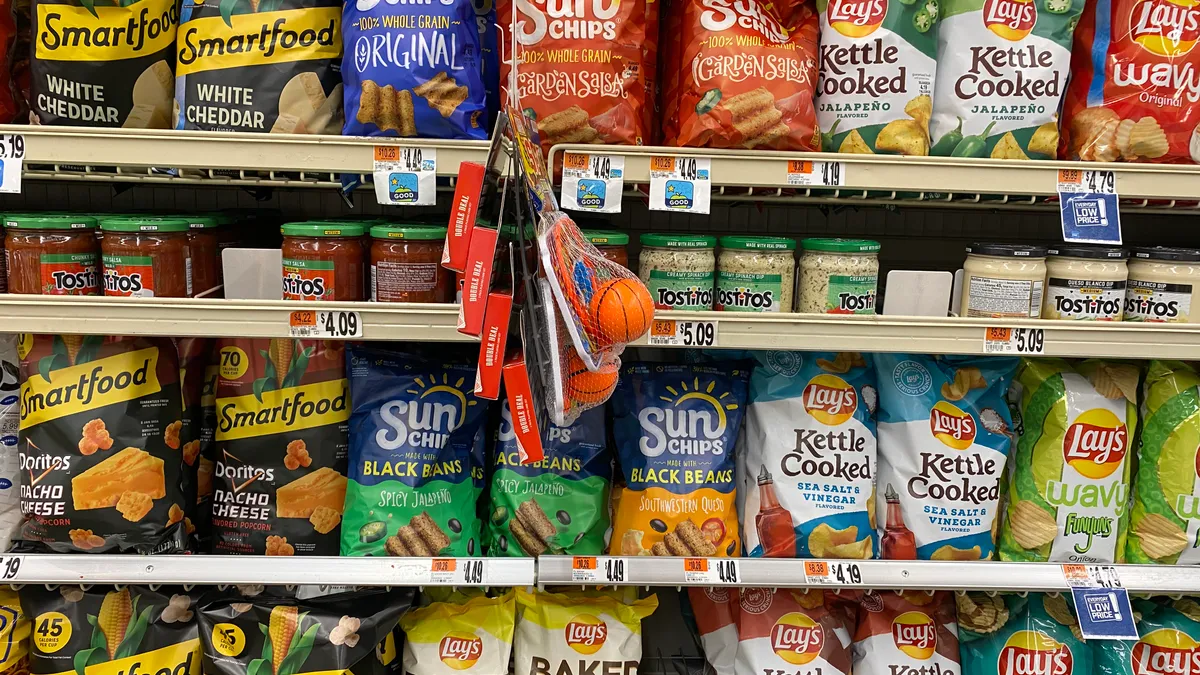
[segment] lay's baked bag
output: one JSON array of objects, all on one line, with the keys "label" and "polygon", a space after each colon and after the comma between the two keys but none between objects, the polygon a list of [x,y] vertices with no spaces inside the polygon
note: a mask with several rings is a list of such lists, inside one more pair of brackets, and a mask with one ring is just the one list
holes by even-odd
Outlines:
[{"label": "lay's baked bag", "polygon": [[959,675],[963,672],[960,664],[956,609],[953,593],[941,591],[929,593],[919,590],[893,592],[872,590],[864,593],[860,601],[857,626],[852,647],[854,675],[915,675],[919,673],[935,673],[941,675]]},{"label": "lay's baked bag", "polygon": [[1097,675],[1124,675],[1193,674],[1200,663],[1200,605],[1192,598],[1182,598],[1173,602],[1133,600],[1133,608],[1140,640],[1106,640],[1093,642],[1093,656]]},{"label": "lay's baked bag", "polygon": [[736,622],[739,640],[735,662],[735,673],[786,673],[790,675],[849,675],[851,671],[851,642],[855,621],[854,597],[849,593],[842,595],[820,589],[799,589],[741,588],[738,594],[739,602]]},{"label": "lay's baked bag", "polygon": [[513,640],[515,675],[551,675],[571,673],[612,673],[620,675],[633,675],[637,673],[642,654],[642,620],[652,614],[658,605],[657,595],[626,603],[618,591],[553,593],[517,588],[516,593],[519,610],[515,636]]},{"label": "lay's baked bag", "polygon": [[[1011,413],[1004,398],[1018,360],[1005,357],[941,357],[911,354],[873,354],[880,395],[878,419],[879,449],[877,512],[886,510],[888,493],[897,494],[901,526],[912,532],[918,559],[949,560],[992,559],[999,508],[1000,482],[1010,450]],[[886,539],[887,528],[881,528],[880,535]]]},{"label": "lay's baked bag", "polygon": [[734,448],[745,412],[750,363],[736,361],[706,364],[636,363],[624,365],[611,403],[615,439],[624,485],[614,496],[613,532],[609,550],[611,555],[696,556],[738,556],[740,539],[735,501]]},{"label": "lay's baked bag", "polygon": [[858,352],[814,352],[758,351],[750,385],[750,401],[743,442],[738,446],[747,554],[752,557],[874,558],[877,550],[875,527],[875,481],[877,461],[875,412],[878,398],[873,366]]},{"label": "lay's baked bag", "polygon": [[1139,373],[1135,365],[1094,360],[1083,361],[1073,365],[1062,359],[1023,359],[1013,387],[1014,398],[1019,398],[1022,427],[1009,483],[1007,512],[999,541],[1001,560],[1015,561],[1110,563],[1124,561],[1133,438],[1137,423],[1136,402]]},{"label": "lay's baked bag", "polygon": [[956,596],[962,671],[974,675],[1013,675],[1020,673],[1043,675],[1092,675],[1092,646],[1083,642],[1069,594],[1030,593],[1026,596],[970,592]]},{"label": "lay's baked bag", "polygon": [[476,596],[460,600],[436,601],[426,606],[410,611],[402,617],[400,625],[405,635],[403,658],[404,672],[414,675],[451,675],[468,669],[474,675],[508,675],[515,622],[515,592],[511,590],[498,597]]}]

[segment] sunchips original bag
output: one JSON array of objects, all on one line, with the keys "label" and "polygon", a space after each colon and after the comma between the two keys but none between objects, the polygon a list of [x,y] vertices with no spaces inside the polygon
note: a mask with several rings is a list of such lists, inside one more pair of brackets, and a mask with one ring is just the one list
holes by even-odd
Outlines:
[{"label": "sunchips original bag", "polygon": [[89,0],[34,0],[32,5],[33,39],[29,101],[33,123],[80,126],[168,129],[171,123],[175,39],[179,16],[176,0],[135,0],[131,2],[112,3]]}]

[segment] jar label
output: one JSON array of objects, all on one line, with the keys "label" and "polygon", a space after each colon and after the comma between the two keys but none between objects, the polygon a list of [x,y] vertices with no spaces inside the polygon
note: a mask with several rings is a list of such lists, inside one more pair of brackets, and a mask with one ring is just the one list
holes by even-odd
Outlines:
[{"label": "jar label", "polygon": [[1130,279],[1126,291],[1124,312],[1126,321],[1185,323],[1189,322],[1190,308],[1193,286],[1189,284],[1174,284]]},{"label": "jar label", "polygon": [[830,275],[824,313],[837,314],[874,314],[877,283],[877,275]]},{"label": "jar label", "polygon": [[699,311],[712,310],[714,277],[713,272],[700,272],[651,270],[647,286],[655,305],[655,309],[676,310],[690,310]]},{"label": "jar label", "polygon": [[966,306],[962,310],[964,315],[970,317],[1013,318],[1038,318],[1040,314],[1044,282],[1040,281],[1018,280],[971,276],[969,280],[969,295]]},{"label": "jar label", "polygon": [[283,282],[283,295],[285,300],[331,300],[335,298],[334,261],[287,259],[282,260]]},{"label": "jar label", "polygon": [[1126,284],[1124,280],[1116,281],[1106,281],[1079,279],[1050,278],[1041,318],[1067,320],[1120,321],[1122,316]]},{"label": "jar label", "polygon": [[415,293],[435,294],[437,289],[438,263],[403,263],[387,261],[379,261],[371,266],[371,300],[379,302],[433,302],[437,298],[425,299],[411,297]]},{"label": "jar label", "polygon": [[717,276],[717,294],[715,310],[724,311],[757,312],[781,312],[782,289],[782,275],[776,274],[741,273],[721,271]]},{"label": "jar label", "polygon": [[116,296],[153,297],[155,288],[152,256],[131,256],[107,254],[103,256],[105,295]]},{"label": "jar label", "polygon": [[40,254],[40,265],[41,295],[97,295],[99,288],[99,277],[97,267],[97,255],[93,253],[76,253],[72,254]]}]

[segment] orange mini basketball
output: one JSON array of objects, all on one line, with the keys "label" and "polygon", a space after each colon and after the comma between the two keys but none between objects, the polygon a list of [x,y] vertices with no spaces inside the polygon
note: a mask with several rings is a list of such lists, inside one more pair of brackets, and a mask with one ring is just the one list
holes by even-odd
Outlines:
[{"label": "orange mini basketball", "polygon": [[654,305],[651,297],[645,287],[635,279],[619,278],[607,282],[600,286],[592,301],[591,312],[595,327],[588,332],[597,342],[604,346],[616,343],[627,343],[639,337],[647,331],[653,318]]},{"label": "orange mini basketball", "polygon": [[617,369],[611,367],[600,372],[594,372],[590,371],[572,348],[567,361],[566,398],[580,404],[597,404],[606,401],[615,388],[618,378]]}]

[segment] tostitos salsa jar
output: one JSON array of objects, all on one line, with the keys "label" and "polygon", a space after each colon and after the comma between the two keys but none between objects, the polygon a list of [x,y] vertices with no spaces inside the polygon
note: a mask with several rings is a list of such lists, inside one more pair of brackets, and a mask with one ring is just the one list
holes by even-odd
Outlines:
[{"label": "tostitos salsa jar", "polygon": [[98,295],[100,290],[99,257],[99,245],[96,234],[96,219],[89,216],[57,214],[10,214],[5,217],[5,255],[9,293],[51,295]]},{"label": "tostitos salsa jar", "polygon": [[366,259],[363,240],[365,229],[364,224],[314,221],[284,224],[280,229],[283,236],[282,252],[283,298],[287,300],[320,301],[364,301],[365,290],[364,277]]},{"label": "tostitos salsa jar", "polygon": [[184,218],[146,218],[122,217],[103,219],[100,224],[104,236],[101,242],[105,296],[158,297],[189,297],[193,296],[191,258],[188,236],[190,225]]}]

